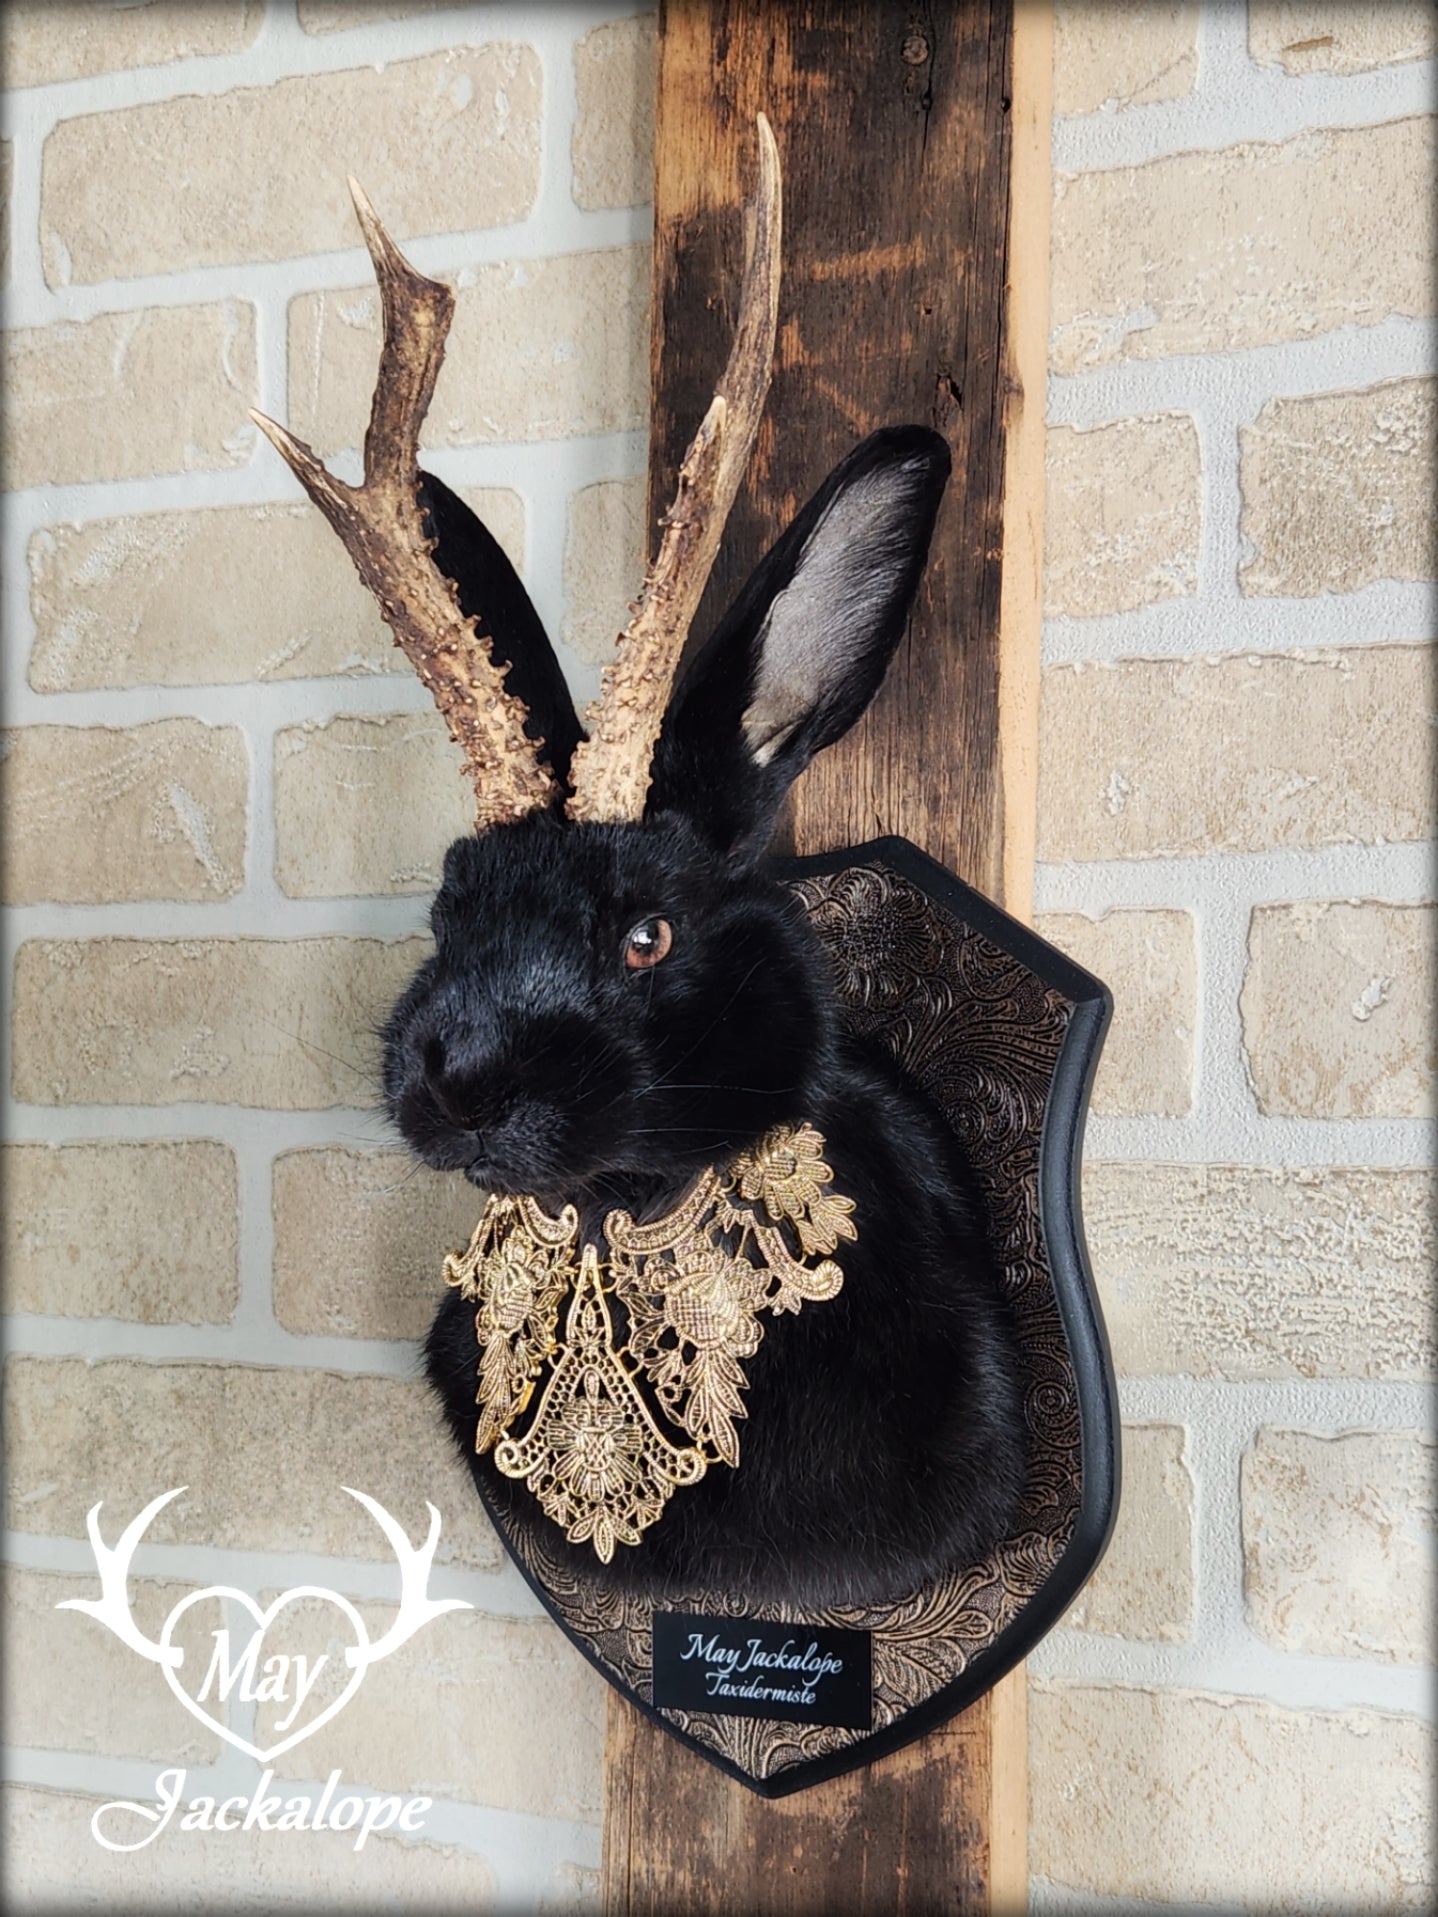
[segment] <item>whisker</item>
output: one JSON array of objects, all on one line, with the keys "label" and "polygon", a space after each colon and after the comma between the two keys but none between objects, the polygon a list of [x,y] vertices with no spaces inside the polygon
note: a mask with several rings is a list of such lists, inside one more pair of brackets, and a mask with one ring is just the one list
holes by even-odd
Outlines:
[{"label": "whisker", "polygon": [[[750,980],[765,962],[761,956],[746,972],[737,984],[733,993],[710,1023],[681,1057],[675,1061],[671,1070],[677,1070],[700,1047],[727,1015],[737,1001]],[[667,1083],[669,1074],[664,1074],[645,1090],[657,1089]]]},{"label": "whisker", "polygon": [[277,1021],[262,1016],[260,1021],[306,1049],[317,1052],[341,1065],[370,1086],[374,1085],[374,1073],[358,1067],[350,1060],[322,1045],[317,1041],[290,1030]]},{"label": "whisker", "polygon": [[402,1191],[420,1172],[426,1168],[422,1160],[416,1159],[402,1178],[392,1185],[376,1189],[373,1196],[378,1197],[390,1197]]}]

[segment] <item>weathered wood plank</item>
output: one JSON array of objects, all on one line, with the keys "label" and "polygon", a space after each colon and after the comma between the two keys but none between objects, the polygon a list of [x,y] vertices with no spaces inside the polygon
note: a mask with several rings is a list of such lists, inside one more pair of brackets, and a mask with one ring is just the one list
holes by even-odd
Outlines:
[{"label": "weathered wood plank", "polygon": [[604,1907],[610,1917],[843,1917],[921,1917],[990,1911],[988,1837],[990,1706],[987,1698],[940,1731],[861,1771],[776,1801],[759,1799],[703,1762],[616,1698],[611,1702],[606,1757]]},{"label": "weathered wood plank", "polygon": [[[1050,23],[1047,9],[997,0],[907,6],[880,0],[661,0],[657,143],[651,519],[669,503],[679,459],[726,355],[743,255],[739,208],[753,173],[753,115],[762,108],[774,124],[785,166],[785,275],[775,380],[751,472],[694,631],[696,644],[792,513],[857,438],[881,424],[926,421],[949,437],[956,467],[912,629],[870,716],[805,774],[790,805],[787,845],[806,852],[900,831],[1023,915],[1028,911],[1033,842],[1046,313]],[[614,1917],[750,1912],[759,1917],[899,1917],[1022,1910],[1025,1902],[1025,1692],[1021,1671],[949,1726],[866,1770],[774,1803],[756,1799],[612,1698],[606,1761],[604,1907]],[[1023,300],[1007,295],[1012,260],[1025,276]]]},{"label": "weathered wood plank", "polygon": [[742,261],[741,200],[753,166],[753,116],[766,110],[777,131],[785,172],[784,284],[774,382],[747,489],[738,503],[694,633],[701,638],[771,540],[843,452],[878,424],[929,422],[950,439],[955,465],[909,641],[866,720],[810,769],[791,805],[794,848],[803,852],[901,831],[992,896],[1002,889],[1004,826],[998,759],[998,654],[1003,484],[1011,18],[1007,0],[906,6],[872,0],[673,0],[662,11],[656,159],[656,238],[651,502],[661,509],[671,496],[678,460],[724,362]]}]

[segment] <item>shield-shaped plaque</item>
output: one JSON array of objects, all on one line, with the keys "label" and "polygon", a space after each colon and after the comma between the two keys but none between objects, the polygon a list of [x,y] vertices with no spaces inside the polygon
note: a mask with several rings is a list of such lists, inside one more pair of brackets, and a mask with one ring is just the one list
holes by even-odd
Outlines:
[{"label": "shield-shaped plaque", "polygon": [[[991,1243],[1020,1328],[1030,1442],[1027,1483],[1014,1529],[983,1561],[958,1564],[896,1604],[800,1614],[794,1607],[745,1605],[723,1590],[697,1589],[657,1607],[590,1582],[551,1549],[558,1533],[523,1486],[490,1476],[481,1493],[511,1555],[556,1622],[610,1683],[663,1728],[762,1796],[782,1796],[885,1755],[963,1710],[1025,1656],[1061,1616],[1103,1555],[1116,1511],[1120,1471],[1113,1371],[1081,1233],[1078,1175],[1085,1109],[1112,1002],[1101,983],[901,838],[887,838],[835,853],[774,864],[802,903],[832,963],[839,997],[855,1031],[892,1052],[947,1118],[975,1166],[985,1194]],[[723,1708],[714,1707],[683,1652],[701,1647],[730,1675]]]}]

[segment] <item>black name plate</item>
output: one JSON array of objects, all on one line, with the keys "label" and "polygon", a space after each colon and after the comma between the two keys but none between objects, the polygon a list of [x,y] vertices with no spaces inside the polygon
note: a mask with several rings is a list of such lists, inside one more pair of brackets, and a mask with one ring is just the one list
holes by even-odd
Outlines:
[{"label": "black name plate", "polygon": [[656,1611],[653,1618],[653,1701],[655,1706],[770,1719],[782,1719],[857,1730],[872,1729],[872,1649],[869,1631]]}]

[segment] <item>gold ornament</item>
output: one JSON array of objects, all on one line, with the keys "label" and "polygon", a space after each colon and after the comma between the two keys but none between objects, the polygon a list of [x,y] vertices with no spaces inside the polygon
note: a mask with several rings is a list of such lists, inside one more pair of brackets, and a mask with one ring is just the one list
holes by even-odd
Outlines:
[{"label": "gold ornament", "polygon": [[[827,1255],[856,1235],[852,1200],[832,1192],[822,1136],[808,1125],[775,1128],[722,1175],[709,1168],[670,1214],[643,1226],[618,1209],[603,1221],[608,1258],[579,1243],[578,1213],[571,1205],[552,1218],[531,1197],[491,1197],[465,1253],[446,1256],[444,1278],[474,1304],[479,1348],[477,1452],[492,1448],[498,1470],[525,1483],[572,1543],[590,1542],[605,1563],[618,1543],[633,1545],[661,1517],[676,1488],[700,1481],[711,1463],[738,1466],[746,1375],[740,1361],[753,1356],[763,1336],[761,1316],[831,1299],[842,1289],[842,1271]],[[539,1402],[526,1432],[510,1434],[539,1389]],[[624,1335],[616,1340],[611,1299],[624,1313]],[[558,1316],[568,1295],[562,1339]]]}]

